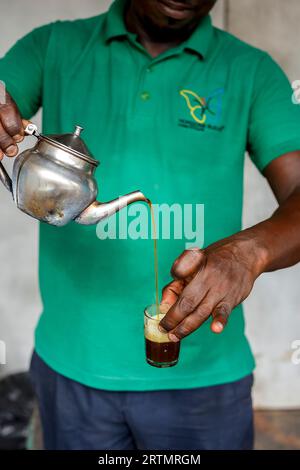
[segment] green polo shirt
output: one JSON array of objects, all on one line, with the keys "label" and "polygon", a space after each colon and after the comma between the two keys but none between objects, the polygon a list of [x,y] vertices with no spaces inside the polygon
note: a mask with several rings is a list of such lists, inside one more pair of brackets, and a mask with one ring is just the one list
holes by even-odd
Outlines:
[{"label": "green polo shirt", "polygon": [[[212,26],[210,18],[205,17],[187,41],[153,59],[137,41],[137,36],[126,31],[123,19],[124,0],[117,0],[106,13],[93,18],[74,21],[59,21],[35,30],[18,42],[0,62],[0,76],[16,101],[23,116],[29,119],[42,105],[43,109],[43,132],[50,134],[71,132],[76,123],[85,128],[83,137],[94,156],[102,162],[96,173],[100,198],[106,201],[139,188],[156,204],[204,204],[204,247],[241,229],[244,156],[246,148],[259,169],[263,170],[271,160],[287,152],[300,149],[300,108],[292,104],[290,84],[282,71],[267,54]],[[143,308],[155,299],[153,264],[153,241],[141,238],[99,239],[95,226],[79,226],[75,222],[61,228],[40,224],[40,285],[43,309],[36,331],[36,350],[48,365],[65,376],[93,387],[110,390],[143,390],[192,388],[234,381],[250,373],[254,367],[254,362],[244,331],[244,319],[241,305],[235,309],[224,332],[218,335],[211,333],[208,321],[194,333],[182,341],[180,360],[176,367],[165,369],[150,367],[145,360],[143,329]],[[183,251],[187,240],[184,236],[158,240],[160,287],[169,282],[172,262]]]}]

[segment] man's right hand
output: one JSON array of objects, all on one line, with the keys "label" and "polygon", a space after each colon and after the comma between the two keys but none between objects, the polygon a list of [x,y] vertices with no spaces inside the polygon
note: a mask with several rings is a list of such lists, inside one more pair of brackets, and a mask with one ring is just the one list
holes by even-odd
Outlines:
[{"label": "man's right hand", "polygon": [[26,127],[27,121],[23,121],[23,122],[16,104],[9,94],[6,93],[6,103],[0,103],[0,162],[4,156],[13,157],[18,154],[18,145],[24,138],[24,127]]}]

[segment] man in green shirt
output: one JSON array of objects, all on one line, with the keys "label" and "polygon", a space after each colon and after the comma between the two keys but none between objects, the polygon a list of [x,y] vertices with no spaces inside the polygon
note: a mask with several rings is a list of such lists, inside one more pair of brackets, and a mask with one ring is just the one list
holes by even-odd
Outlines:
[{"label": "man in green shirt", "polygon": [[[209,14],[215,0],[116,0],[107,13],[90,19],[57,22],[38,28],[20,40],[0,62],[0,79],[6,84],[7,100],[0,107],[0,157],[16,155],[24,133],[21,118],[29,119],[43,106],[43,134],[69,133],[77,123],[85,127],[85,140],[93,155],[102,162],[97,175],[101,199],[108,200],[138,187],[156,204],[205,205],[204,249],[185,250],[186,238],[159,239],[159,276],[164,289],[163,300],[173,305],[161,325],[174,341],[187,336],[182,342],[180,361],[176,367],[160,369],[149,366],[144,358],[143,307],[154,300],[153,246],[150,239],[98,239],[95,228],[71,224],[60,228],[40,224],[40,287],[44,310],[37,326],[32,372],[39,399],[46,449],[245,449],[253,446],[251,390],[254,362],[244,331],[244,321],[241,303],[249,294],[255,280],[261,273],[290,266],[300,260],[300,108],[292,104],[290,84],[282,71],[267,54],[212,26]],[[272,218],[241,232],[244,154],[246,150],[270,184],[280,205]],[[176,258],[172,272],[175,278],[170,284],[168,271]]]}]

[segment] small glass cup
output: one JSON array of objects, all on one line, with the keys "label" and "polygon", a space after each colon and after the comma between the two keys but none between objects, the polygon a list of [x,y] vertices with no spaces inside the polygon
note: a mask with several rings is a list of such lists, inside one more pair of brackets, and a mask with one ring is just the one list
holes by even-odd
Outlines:
[{"label": "small glass cup", "polygon": [[161,304],[159,307],[159,311],[157,311],[157,307],[155,304],[147,307],[144,312],[144,326],[146,349],[146,359],[149,364],[156,367],[163,368],[175,366],[178,362],[180,347],[180,342],[174,342],[170,341],[167,334],[160,331],[158,325],[167,312],[170,307],[166,304]]}]

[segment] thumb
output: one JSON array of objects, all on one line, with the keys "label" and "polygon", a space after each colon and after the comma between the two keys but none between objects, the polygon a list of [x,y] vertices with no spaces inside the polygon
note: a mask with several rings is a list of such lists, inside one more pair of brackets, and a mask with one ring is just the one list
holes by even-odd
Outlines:
[{"label": "thumb", "polygon": [[188,282],[193,278],[200,268],[205,262],[206,258],[204,252],[198,248],[193,248],[187,249],[175,260],[171,269],[171,274],[174,279],[183,279]]}]

